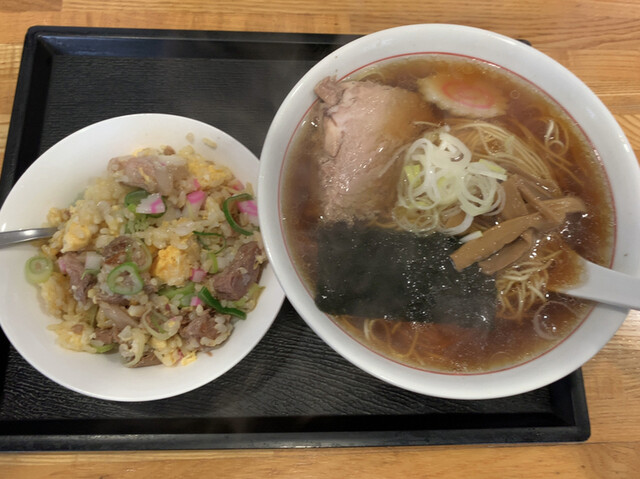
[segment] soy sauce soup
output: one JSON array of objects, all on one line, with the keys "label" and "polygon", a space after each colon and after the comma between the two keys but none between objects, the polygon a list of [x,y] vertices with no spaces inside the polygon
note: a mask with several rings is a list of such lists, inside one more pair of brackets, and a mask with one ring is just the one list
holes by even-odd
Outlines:
[{"label": "soy sauce soup", "polygon": [[[529,280],[515,284],[508,278],[526,269],[526,264],[495,273],[497,312],[490,328],[463,327],[454,324],[344,315],[330,316],[343,330],[371,349],[394,360],[422,369],[450,373],[481,373],[513,366],[537,356],[552,348],[578,327],[592,307],[591,303],[554,293],[554,285],[579,282],[580,273],[572,252],[601,265],[610,265],[614,243],[613,207],[607,180],[597,154],[571,118],[551,99],[533,85],[502,68],[476,60],[451,55],[425,54],[378,64],[358,72],[344,80],[369,81],[417,93],[420,79],[442,75],[462,82],[490,84],[504,101],[504,113],[490,118],[470,118],[447,110],[436,104],[430,104],[433,114],[432,124],[423,126],[426,131],[449,125],[452,133],[483,125],[497,125],[539,156],[550,169],[553,179],[563,195],[578,197],[584,203],[585,212],[568,215],[561,226],[537,238],[531,257],[549,255],[549,264]],[[287,154],[281,191],[283,224],[289,251],[299,273],[312,295],[316,292],[318,245],[318,229],[323,223],[321,163],[325,159],[323,117],[327,109],[319,100],[305,117]],[[373,221],[393,227],[393,211],[381,211]],[[501,220],[489,217],[473,220],[482,228],[489,228]],[[506,146],[488,145],[488,149],[507,149],[514,140],[506,139]],[[520,171],[506,166],[508,175]]]}]

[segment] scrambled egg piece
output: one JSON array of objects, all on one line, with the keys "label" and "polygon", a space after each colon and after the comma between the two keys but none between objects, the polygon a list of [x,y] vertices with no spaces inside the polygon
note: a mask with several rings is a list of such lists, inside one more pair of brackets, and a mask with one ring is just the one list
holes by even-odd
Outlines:
[{"label": "scrambled egg piece", "polygon": [[182,342],[181,337],[177,334],[167,340],[160,340],[153,337],[150,339],[150,343],[154,350],[155,355],[165,366],[171,366],[177,363],[181,360],[182,356],[180,349]]},{"label": "scrambled egg piece", "polygon": [[85,247],[90,243],[92,236],[92,232],[88,226],[81,225],[77,222],[77,218],[72,218],[65,226],[63,236],[63,245],[62,252],[77,251]]},{"label": "scrambled egg piece", "polygon": [[54,331],[58,334],[57,343],[68,349],[76,351],[84,351],[92,353],[95,353],[95,348],[92,347],[89,342],[94,329],[85,324],[82,326],[80,330],[75,329],[82,323],[78,323],[71,319],[69,320],[65,320],[60,323],[48,326],[48,329]]},{"label": "scrambled egg piece", "polygon": [[69,211],[66,209],[61,209],[53,207],[49,211],[47,217],[47,222],[52,226],[58,226],[69,219]]},{"label": "scrambled egg piece", "polygon": [[185,282],[190,276],[194,258],[190,249],[184,250],[179,249],[172,245],[170,245],[165,248],[158,251],[157,257],[152,266],[151,274],[157,277],[165,283],[172,286],[179,285]]},{"label": "scrambled egg piece", "polygon": [[207,189],[221,185],[226,181],[230,181],[233,177],[231,171],[224,167],[216,165],[206,160],[198,155],[192,155],[188,161],[188,167],[189,171],[197,180],[201,188]]},{"label": "scrambled egg piece", "polygon": [[183,367],[184,366],[193,362],[196,360],[196,352],[192,351],[181,359],[180,363]]}]

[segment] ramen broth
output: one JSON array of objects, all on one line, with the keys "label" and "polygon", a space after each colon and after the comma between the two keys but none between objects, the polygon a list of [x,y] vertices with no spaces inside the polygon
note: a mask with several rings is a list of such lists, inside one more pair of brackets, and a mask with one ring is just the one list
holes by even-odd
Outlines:
[{"label": "ramen broth", "polygon": [[[527,82],[496,66],[455,56],[433,54],[392,61],[357,72],[349,80],[365,79],[415,91],[417,79],[444,72],[473,80],[479,78],[487,80],[508,99],[507,114],[483,121],[498,123],[523,140],[528,141],[516,124],[524,125],[538,139],[548,133],[548,126],[539,118],[551,118],[566,132],[568,148],[563,156],[572,166],[567,169],[552,169],[556,181],[565,194],[581,197],[586,206],[586,213],[570,215],[559,234],[569,248],[590,261],[609,266],[613,248],[613,215],[611,198],[607,181],[597,155],[571,119],[556,104]],[[548,292],[548,301],[544,307],[528,312],[519,320],[496,317],[493,328],[468,328],[434,322],[413,322],[374,318],[336,316],[331,318],[357,340],[381,354],[414,367],[442,372],[465,373],[485,372],[511,366],[532,358],[551,348],[576,329],[593,305],[588,302]],[[317,101],[301,124],[286,158],[282,190],[282,219],[288,247],[298,272],[311,292],[315,291],[316,233],[320,221],[318,159],[324,155],[320,105]],[[556,284],[577,283],[580,273],[565,250],[556,259],[549,272],[549,282]],[[434,107],[438,124],[446,124],[451,117],[447,112]],[[560,241],[559,250],[567,249]]]}]

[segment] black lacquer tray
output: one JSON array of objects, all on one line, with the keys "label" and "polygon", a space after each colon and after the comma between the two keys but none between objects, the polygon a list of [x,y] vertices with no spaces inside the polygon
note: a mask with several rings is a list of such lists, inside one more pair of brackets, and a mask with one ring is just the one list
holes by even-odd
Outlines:
[{"label": "black lacquer tray", "polygon": [[[509,398],[478,401],[456,401],[418,395],[388,385],[355,368],[325,345],[305,324],[286,300],[273,326],[255,350],[226,375],[194,391],[171,399],[142,403],[118,403],[89,398],[64,389],[31,368],[0,334],[0,450],[114,450],[373,446],[584,441],[591,435],[581,372],[577,372],[545,388]],[[272,118],[288,91],[313,64],[353,37],[318,35],[34,27],[27,32],[0,185],[1,202],[24,170],[49,146],[81,127],[113,116],[144,112],[163,112],[191,117],[216,126],[235,137],[258,155]]]}]

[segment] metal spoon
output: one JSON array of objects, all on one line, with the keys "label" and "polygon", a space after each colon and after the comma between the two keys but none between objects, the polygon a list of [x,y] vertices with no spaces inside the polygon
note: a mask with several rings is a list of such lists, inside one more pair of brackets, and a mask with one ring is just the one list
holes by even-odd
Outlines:
[{"label": "metal spoon", "polygon": [[51,237],[57,230],[56,226],[46,228],[37,228],[20,230],[0,232],[0,248],[1,248],[15,244],[29,241]]}]

